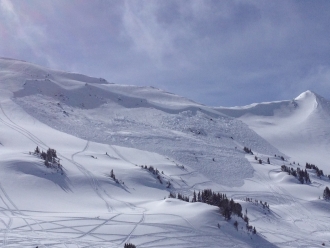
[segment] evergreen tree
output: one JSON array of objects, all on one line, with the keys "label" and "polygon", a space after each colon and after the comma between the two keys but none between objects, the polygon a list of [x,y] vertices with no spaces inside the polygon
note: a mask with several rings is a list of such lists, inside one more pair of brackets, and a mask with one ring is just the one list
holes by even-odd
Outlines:
[{"label": "evergreen tree", "polygon": [[125,243],[124,246],[124,248],[136,248],[136,246],[131,243]]},{"label": "evergreen tree", "polygon": [[46,160],[47,156],[47,154],[43,151],[42,151],[40,156],[42,156],[40,157],[44,160]]},{"label": "evergreen tree", "polygon": [[171,192],[170,191],[169,198],[176,198],[175,194],[174,194]]},{"label": "evergreen tree", "polygon": [[311,183],[309,176],[309,174],[305,168],[305,177],[306,183]]},{"label": "evergreen tree", "polygon": [[196,192],[194,191],[193,195],[192,202],[196,202],[197,201]]},{"label": "evergreen tree", "polygon": [[253,155],[253,153],[251,149],[246,147],[243,148],[243,149],[245,152],[250,154]]},{"label": "evergreen tree", "polygon": [[323,198],[326,200],[330,200],[330,191],[328,187],[326,187],[323,193]]},{"label": "evergreen tree", "polygon": [[35,150],[35,153],[38,154],[40,153],[40,150],[38,146],[37,146]]},{"label": "evergreen tree", "polygon": [[232,213],[230,208],[229,207],[228,205],[227,207],[226,207],[222,210],[222,214],[225,218],[226,220],[230,220],[231,219],[231,215]]},{"label": "evergreen tree", "polygon": [[199,202],[203,201],[201,199],[201,195],[199,190],[197,197],[197,201]]},{"label": "evergreen tree", "polygon": [[116,178],[115,179],[115,175],[112,168],[110,175],[111,178],[115,180]]},{"label": "evergreen tree", "polygon": [[234,225],[237,231],[238,231],[238,224],[237,219],[234,223]]},{"label": "evergreen tree", "polygon": [[[243,219],[247,224],[248,226],[249,222],[249,219],[246,213],[243,218]],[[246,212],[247,214],[247,211]]]}]

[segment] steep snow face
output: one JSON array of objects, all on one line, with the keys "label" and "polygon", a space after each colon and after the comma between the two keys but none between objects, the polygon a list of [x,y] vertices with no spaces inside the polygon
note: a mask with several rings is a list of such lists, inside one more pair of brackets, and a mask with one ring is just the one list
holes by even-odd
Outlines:
[{"label": "steep snow face", "polygon": [[68,75],[61,73],[44,71],[42,76],[36,70],[34,79],[27,79],[19,90],[14,93],[15,101],[34,117],[52,127],[70,134],[92,141],[141,149],[158,153],[171,157],[180,163],[191,167],[201,173],[212,181],[225,186],[242,186],[245,178],[253,177],[253,169],[244,157],[241,147],[246,146],[265,154],[281,153],[270,145],[242,122],[226,116],[211,108],[199,104],[184,98],[150,87],[126,86],[96,82],[97,83],[89,83],[94,80],[85,80],[83,76],[73,77],[73,73]]},{"label": "steep snow face", "polygon": [[224,108],[218,108],[219,111],[228,115],[237,117],[269,142],[286,154],[290,156],[292,160],[304,164],[307,162],[316,164],[330,173],[330,168],[327,162],[330,158],[330,155],[328,151],[330,143],[330,102],[311,91],[306,91],[291,101],[284,101],[280,102],[256,104],[253,106],[240,107],[223,109]]},{"label": "steep snow face", "polygon": [[[218,247],[219,243],[229,246],[252,247],[256,245],[266,247],[276,247],[261,236],[253,236],[244,229],[235,230],[233,223],[236,219],[243,228],[244,222],[235,216],[231,222],[224,221],[217,207],[199,203],[192,204],[173,199],[165,199],[169,193],[180,193],[191,197],[194,191],[210,188],[232,194],[230,186],[244,186],[244,179],[254,177],[254,169],[241,149],[244,145],[270,154],[279,152],[240,121],[224,116],[213,109],[157,89],[108,84],[103,80],[76,74],[52,71],[20,61],[0,59],[1,68],[0,77],[0,195],[1,233],[3,237],[3,246],[20,247],[50,246],[55,247],[123,247],[125,242],[131,242],[140,246],[171,247]],[[46,167],[41,159],[32,153],[36,146],[45,151],[50,147],[56,149],[64,171]],[[143,166],[152,166],[159,171],[159,179]],[[119,183],[109,177],[112,169]],[[250,212],[258,215],[261,210],[256,208]]]},{"label": "steep snow face", "polygon": [[96,84],[105,83],[105,80],[101,78],[94,78],[79,74],[74,73],[64,72],[53,70],[39,66],[31,64],[27,62],[18,60],[4,58],[0,58],[0,68],[1,90],[7,90],[11,92],[14,92],[22,88],[27,80],[34,80],[43,81],[54,80],[57,82],[63,82],[62,87],[72,87],[83,84],[87,83],[92,84]]},{"label": "steep snow face", "polygon": [[[239,235],[230,222],[224,221],[216,207],[198,203],[193,204],[173,199],[164,199],[171,192],[189,193],[199,185],[211,185],[210,181],[188,167],[183,168],[170,159],[158,154],[136,149],[92,142],[74,137],[46,126],[30,116],[10,100],[0,100],[0,139],[1,143],[0,156],[0,212],[1,216],[0,229],[3,246],[14,247],[54,247],[58,248],[71,247],[124,247],[124,243],[131,242],[141,247],[153,245],[157,247],[184,247],[199,246],[218,247],[220,241],[228,247],[238,243],[240,247],[251,247],[255,244],[271,247],[275,247],[263,238],[256,236],[252,241],[249,234],[240,230]],[[37,146],[43,151],[49,147],[56,148],[58,157],[64,169],[63,174],[46,167],[40,158],[30,153]],[[153,166],[161,171],[161,184],[158,178],[147,170],[140,167],[142,165]],[[109,177],[111,170],[113,169],[119,184]],[[165,184],[170,181],[172,185],[170,189]],[[221,230],[216,226],[221,224]],[[243,227],[242,221],[238,220]]]},{"label": "steep snow face", "polygon": [[[309,170],[311,182],[303,185],[293,176],[281,171],[281,165],[302,168],[289,159],[283,160],[277,154],[289,158],[280,152],[240,120],[245,121],[266,138],[288,151],[292,144],[300,144],[306,153],[313,147],[307,142],[315,142],[308,134],[323,131],[328,118],[329,105],[326,100],[308,91],[292,101],[257,104],[223,110],[239,119],[222,114],[219,109],[211,108],[161,90],[148,87],[125,86],[107,83],[104,79],[92,78],[77,74],[54,71],[14,60],[0,59],[0,233],[4,247],[123,247],[128,241],[140,247],[222,247],[320,247],[323,242],[328,246],[330,237],[329,203],[320,198],[325,187],[330,185],[328,178],[316,176],[315,171]],[[170,194],[181,193],[192,198],[193,192],[209,188],[216,192],[223,193],[241,204],[243,212],[248,214],[249,224],[257,228],[257,235],[252,235],[241,218],[234,216],[228,222],[222,217],[218,207],[200,203],[189,203],[166,197]],[[46,167],[43,160],[32,152],[37,146],[43,151],[54,147],[64,169]],[[252,148],[254,155],[242,152],[244,146]],[[116,178],[110,176],[112,169]],[[299,152],[297,145],[293,151]]]}]

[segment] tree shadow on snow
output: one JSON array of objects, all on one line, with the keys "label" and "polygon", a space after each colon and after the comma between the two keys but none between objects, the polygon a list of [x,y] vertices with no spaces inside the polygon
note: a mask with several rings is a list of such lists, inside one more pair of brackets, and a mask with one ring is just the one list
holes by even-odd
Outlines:
[{"label": "tree shadow on snow", "polygon": [[52,182],[58,186],[67,193],[68,191],[72,192],[71,188],[70,187],[70,181],[65,172],[65,171],[61,172],[57,172],[56,169],[48,168],[42,163],[38,163],[26,162],[19,161],[15,162],[13,161],[7,166],[11,169],[19,173],[29,175],[43,179],[45,179]]},{"label": "tree shadow on snow", "polygon": [[105,176],[109,179],[109,183],[113,184],[112,185],[124,190],[125,191],[128,193],[132,193],[128,190],[128,187],[120,180],[118,180],[118,183],[112,178],[107,174],[104,173],[104,177]]}]

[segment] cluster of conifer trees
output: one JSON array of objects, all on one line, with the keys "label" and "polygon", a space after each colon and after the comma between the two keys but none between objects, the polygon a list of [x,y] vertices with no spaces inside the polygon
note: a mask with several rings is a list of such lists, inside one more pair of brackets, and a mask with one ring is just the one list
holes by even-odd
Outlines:
[{"label": "cluster of conifer trees", "polygon": [[[141,168],[148,170],[149,172],[156,176],[160,183],[163,184],[163,182],[161,178],[160,173],[158,169],[153,167],[154,166],[149,166],[149,168],[146,164],[145,166],[141,165]],[[167,188],[170,188],[171,184],[168,180],[167,184]],[[162,173],[163,175],[163,172]]]},{"label": "cluster of conifer trees", "polygon": [[184,196],[183,194],[178,193],[177,195],[177,199],[184,201],[189,202],[189,197],[188,196]]},{"label": "cluster of conifer trees", "polygon": [[119,183],[119,181],[116,177],[114,173],[113,168],[110,173],[110,177],[117,183]]},{"label": "cluster of conifer trees", "polygon": [[[248,231],[250,231],[255,234],[257,232],[256,231],[255,227],[250,226],[249,223],[249,219],[247,216],[247,212],[243,217],[242,210],[242,206],[238,203],[236,202],[232,199],[229,200],[225,194],[218,193],[214,192],[210,189],[205,189],[200,192],[200,191],[196,194],[195,190],[192,198],[190,202],[200,202],[219,207],[221,213],[227,221],[231,219],[231,215],[234,214],[242,218],[246,223],[246,227]],[[171,198],[175,198],[188,202],[189,202],[189,197],[183,195],[179,193],[176,198],[176,195],[172,193],[170,193],[169,197]]]},{"label": "cluster of conifer trees", "polygon": [[[323,170],[319,169],[316,165],[308,163],[306,163],[306,169],[313,169],[315,170],[318,177],[324,176]],[[329,178],[330,180],[330,176],[328,176]]]},{"label": "cluster of conifer trees", "polygon": [[134,244],[130,243],[125,243],[124,246],[124,248],[136,248],[136,246]]},{"label": "cluster of conifer trees", "polygon": [[51,148],[48,149],[47,152],[41,151],[40,150],[38,146],[37,146],[34,152],[34,154],[44,160],[44,163],[46,167],[50,168],[54,168],[59,170],[63,172],[63,169],[59,159],[57,156],[56,150]]},{"label": "cluster of conifer trees", "polygon": [[281,170],[288,173],[288,174],[293,176],[297,178],[302,184],[305,183],[307,183],[306,184],[311,182],[310,179],[309,174],[306,169],[304,170],[299,169],[301,168],[297,168],[296,170],[291,167],[290,167],[283,165],[281,166]]},{"label": "cluster of conifer trees", "polygon": [[227,194],[223,194],[212,192],[212,190],[210,189],[206,189],[201,192],[198,192],[198,194],[194,193],[192,200],[192,202],[202,202],[210,205],[217,206],[219,207],[222,214],[225,218],[225,219],[229,220],[231,218],[231,214],[235,214],[240,217],[242,217],[242,208],[240,204],[233,201],[235,200],[231,199],[228,199],[226,195]]},{"label": "cluster of conifer trees", "polygon": [[264,207],[262,208],[267,208],[269,211],[270,207],[269,204],[266,202],[262,202],[261,200],[259,201],[255,199],[254,202],[252,198],[246,197],[245,200],[246,202],[250,202],[255,204],[258,205],[259,203]]},{"label": "cluster of conifer trees", "polygon": [[192,198],[191,201],[189,199],[189,197],[185,196],[182,194],[178,193],[177,196],[172,193],[170,193],[169,197],[171,198],[175,198],[188,202],[196,202],[200,202],[219,207],[222,214],[225,218],[227,220],[231,219],[231,215],[234,214],[240,217],[243,217],[242,210],[242,206],[238,203],[237,203],[232,199],[229,200],[226,195],[227,194],[222,194],[214,192],[210,189],[205,189],[200,192],[200,191],[196,194],[195,190]]},{"label": "cluster of conifer trees", "polygon": [[[256,160],[260,163],[258,164],[262,164],[262,159],[261,159],[256,156],[255,155],[255,160]],[[269,157],[268,160],[267,160],[270,165]]]},{"label": "cluster of conifer trees", "polygon": [[244,147],[243,149],[245,152],[250,154],[253,155],[253,153],[251,149],[247,147]]}]

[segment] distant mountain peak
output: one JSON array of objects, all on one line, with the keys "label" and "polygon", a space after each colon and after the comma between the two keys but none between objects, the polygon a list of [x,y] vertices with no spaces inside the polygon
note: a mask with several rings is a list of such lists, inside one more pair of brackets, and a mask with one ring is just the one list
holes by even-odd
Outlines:
[{"label": "distant mountain peak", "polygon": [[310,106],[311,107],[313,106],[314,109],[321,109],[326,110],[329,114],[330,108],[330,103],[328,100],[314,92],[309,90],[307,90],[294,99],[293,101],[298,103],[298,105]]},{"label": "distant mountain peak", "polygon": [[309,98],[317,98],[321,97],[314,92],[310,90],[308,90],[302,93],[294,99],[297,100],[301,100]]}]

